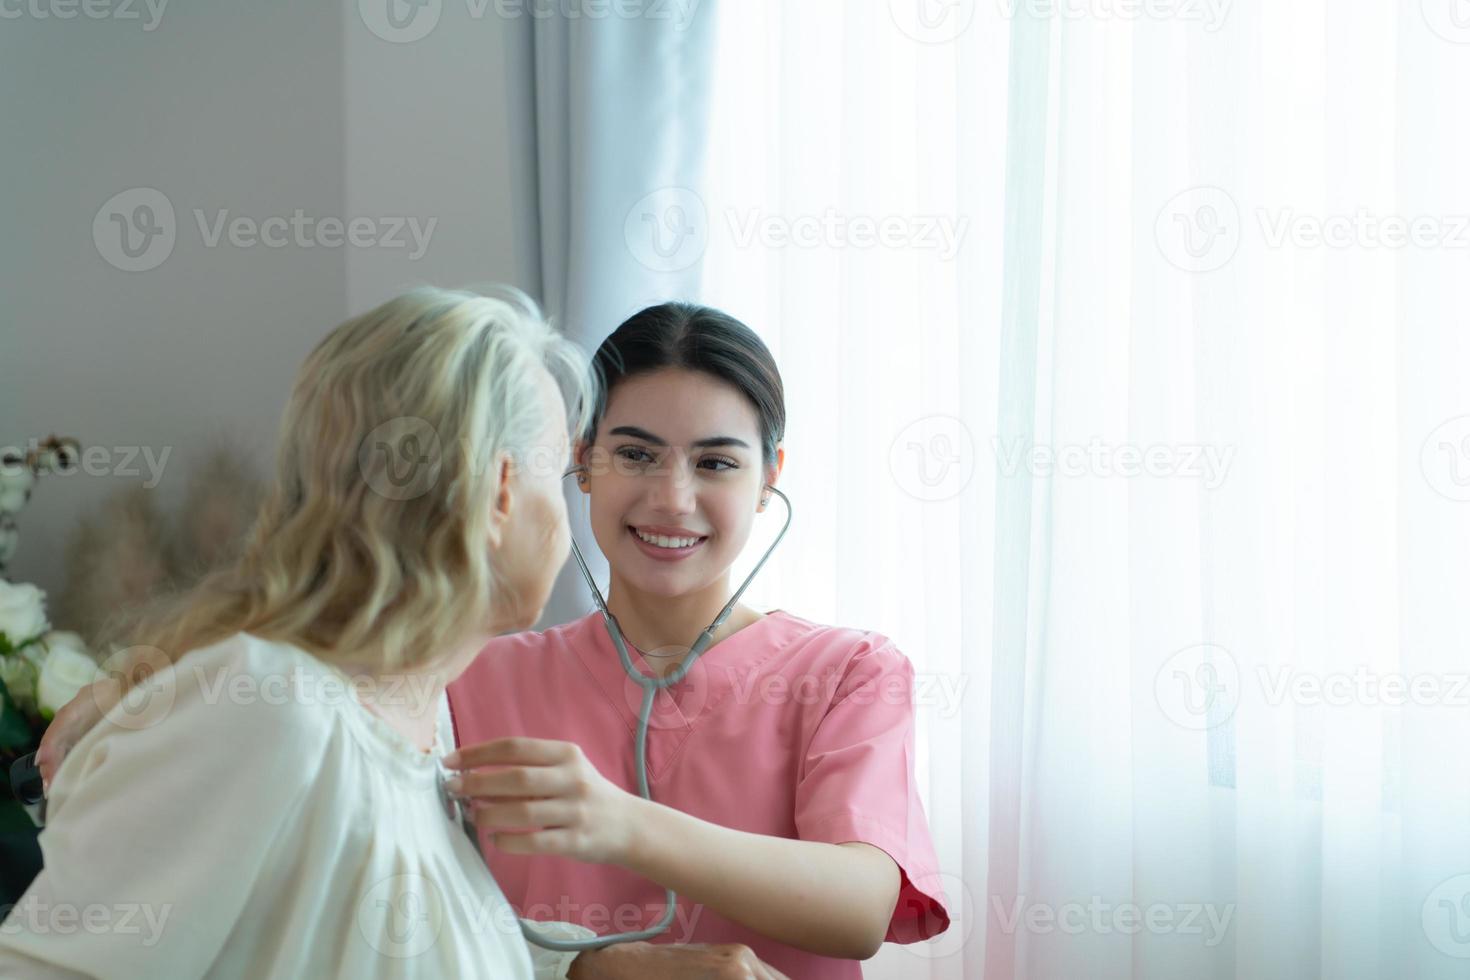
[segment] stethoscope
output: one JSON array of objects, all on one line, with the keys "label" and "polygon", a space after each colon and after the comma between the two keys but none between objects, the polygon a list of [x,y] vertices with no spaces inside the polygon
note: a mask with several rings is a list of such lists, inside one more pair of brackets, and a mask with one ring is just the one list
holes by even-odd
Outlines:
[{"label": "stethoscope", "polygon": [[[792,519],[791,502],[783,492],[768,484],[764,489],[780,497],[787,510],[785,522],[772,544],[712,622],[698,637],[677,668],[662,677],[645,675],[634,666],[621,630],[596,584],[578,545],[572,540],[572,552],[600,612],[606,629],[617,651],[625,673],[642,688],[643,694],[635,737],[635,753],[639,795],[646,800],[651,800],[647,776],[646,745],[649,722],[658,691],[675,685],[685,677],[698,659],[714,642],[714,635],[731,614],[739,599],[785,535]],[[612,944],[650,939],[666,931],[675,917],[677,897],[673,889],[665,888],[665,911],[660,920],[648,929],[601,936],[585,940],[555,940],[543,935],[526,919],[520,919],[521,932],[528,941],[554,951],[577,952],[601,948]],[[587,471],[585,466],[573,466],[562,477]]]}]

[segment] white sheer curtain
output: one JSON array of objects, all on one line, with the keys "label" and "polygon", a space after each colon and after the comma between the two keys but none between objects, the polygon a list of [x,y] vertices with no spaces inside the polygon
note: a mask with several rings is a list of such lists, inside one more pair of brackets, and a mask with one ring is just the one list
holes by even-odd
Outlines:
[{"label": "white sheer curtain", "polygon": [[956,924],[928,946],[884,949],[869,977],[1461,977],[1470,949],[1470,655],[1460,621],[1470,535],[1470,341],[1464,299],[1470,248],[1470,130],[1460,104],[1470,87],[1470,19],[1457,0],[1328,4],[1327,0],[1083,0],[808,2],[722,4],[704,217],[703,297],[762,329],[784,368],[791,416],[784,481],[797,510],[790,538],[754,591],[755,601],[891,634],[919,668],[920,773]]},{"label": "white sheer curtain", "polygon": [[[514,18],[510,31],[508,91],[532,93],[527,105],[510,100],[518,113],[517,126],[534,146],[534,173],[524,181],[535,190],[530,228],[538,235],[539,298],[546,312],[590,354],[624,318],[651,304],[690,297],[697,290],[701,242],[683,238],[689,223],[681,207],[702,188],[716,21],[714,5],[656,2],[609,5],[591,0],[569,0],[561,5],[534,3],[532,16]],[[564,566],[539,628],[565,622],[592,611],[592,600],[574,563]],[[590,532],[583,495],[567,480],[566,491],[571,527],[605,593],[607,565]]]}]

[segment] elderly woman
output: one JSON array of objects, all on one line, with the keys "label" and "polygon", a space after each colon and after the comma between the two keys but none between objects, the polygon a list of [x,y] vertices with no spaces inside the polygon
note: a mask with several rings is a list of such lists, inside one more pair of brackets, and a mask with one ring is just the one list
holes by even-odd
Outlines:
[{"label": "elderly woman", "polygon": [[283,419],[275,482],[240,560],[150,618],[133,632],[133,665],[154,670],[77,743],[51,781],[43,870],[0,928],[0,977],[531,978],[531,958],[512,911],[441,790],[444,691],[495,634],[531,626],[544,604],[569,542],[559,476],[569,451],[568,421],[556,377],[581,379],[580,358],[523,301],[422,289],[394,300],[331,331],[301,366]]}]

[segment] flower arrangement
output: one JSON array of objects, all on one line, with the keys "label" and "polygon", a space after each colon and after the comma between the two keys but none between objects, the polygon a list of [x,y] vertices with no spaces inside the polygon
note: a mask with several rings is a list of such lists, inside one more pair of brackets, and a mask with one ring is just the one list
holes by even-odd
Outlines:
[{"label": "flower arrangement", "polygon": [[[151,491],[141,487],[123,488],[105,499],[99,513],[80,519],[68,537],[66,581],[54,609],[71,632],[54,630],[49,620],[46,594],[34,585],[8,581],[5,567],[18,545],[15,516],[28,501],[41,476],[67,473],[81,460],[77,441],[52,437],[23,453],[0,451],[0,866],[5,866],[5,828],[17,826],[8,777],[11,763],[34,749],[57,710],[102,673],[88,647],[113,650],[107,627],[158,597],[179,593],[239,554],[264,496],[264,487],[235,439],[223,438],[196,465],[181,506],[171,516],[160,512]],[[29,829],[30,818],[21,813],[19,819]]]},{"label": "flower arrangement", "polygon": [[97,678],[98,668],[78,633],[51,630],[45,609],[45,593],[33,585],[0,582],[0,759],[8,761],[33,749],[56,710],[73,698],[79,690]]},{"label": "flower arrangement", "polygon": [[11,451],[0,457],[0,800],[9,795],[8,779],[3,778],[16,758],[34,750],[56,710],[99,675],[97,664],[78,633],[53,630],[47,614],[45,592],[30,583],[12,583],[5,578],[6,569],[18,546],[19,538],[15,516],[28,503],[39,476],[72,468],[78,459],[78,442],[52,436],[23,456]]}]

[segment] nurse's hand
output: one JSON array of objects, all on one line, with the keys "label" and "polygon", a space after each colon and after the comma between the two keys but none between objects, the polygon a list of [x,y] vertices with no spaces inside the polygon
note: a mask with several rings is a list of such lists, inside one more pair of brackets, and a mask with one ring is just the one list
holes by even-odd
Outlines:
[{"label": "nurse's hand", "polygon": [[632,941],[581,954],[574,960],[568,972],[569,980],[687,980],[789,980],[784,974],[760,960],[749,947],[739,944],[655,944]]},{"label": "nurse's hand", "polygon": [[508,737],[461,748],[445,757],[445,766],[460,772],[450,782],[450,790],[471,799],[476,827],[492,831],[494,846],[511,854],[553,854],[593,863],[619,863],[625,860],[634,840],[634,808],[642,799],[621,789],[602,776],[574,742],[519,737]]},{"label": "nurse's hand", "polygon": [[106,713],[120,698],[121,689],[117,678],[109,677],[80,689],[76,696],[59,709],[45,731],[37,751],[37,765],[41,772],[44,788],[48,790],[65,756],[82,737],[103,718]]}]

